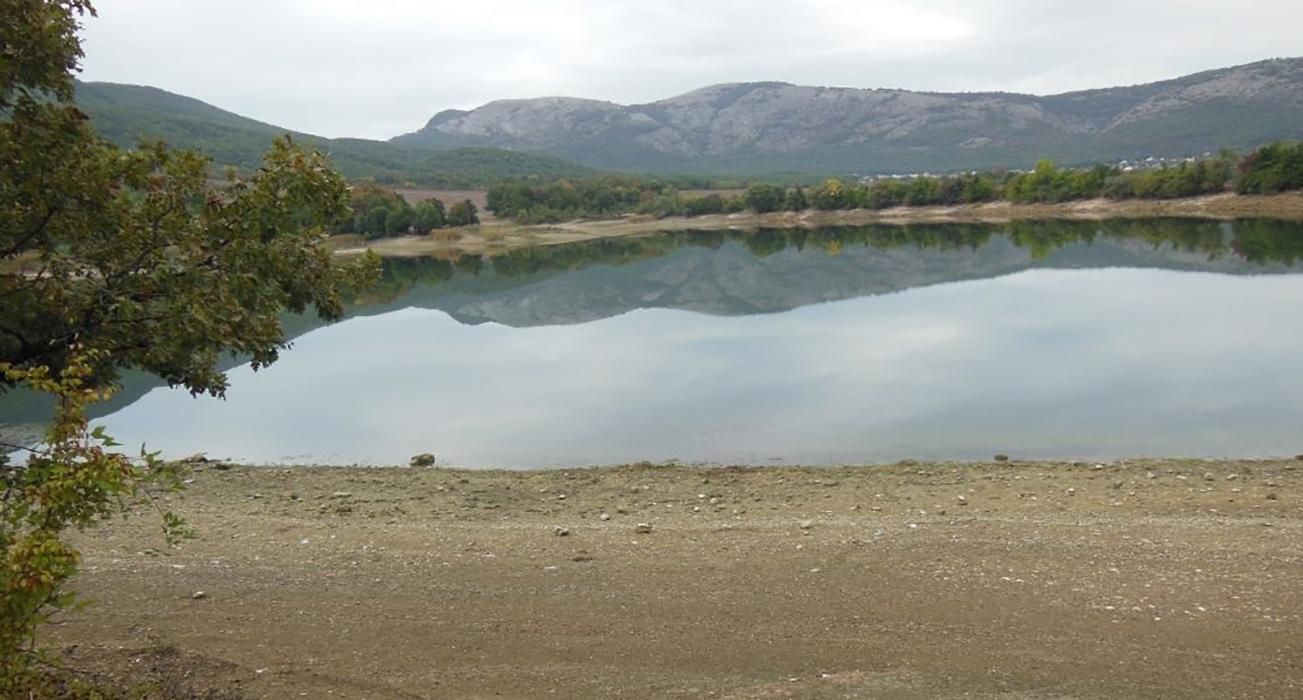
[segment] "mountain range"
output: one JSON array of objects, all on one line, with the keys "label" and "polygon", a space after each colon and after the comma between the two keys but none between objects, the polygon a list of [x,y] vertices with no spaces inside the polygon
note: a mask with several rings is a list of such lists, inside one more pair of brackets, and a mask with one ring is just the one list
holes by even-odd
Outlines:
[{"label": "mountain range", "polygon": [[275,137],[289,134],[300,142],[314,146],[330,154],[332,162],[348,179],[371,179],[392,184],[408,184],[453,188],[483,187],[503,179],[528,176],[577,178],[592,174],[592,169],[550,157],[503,149],[472,147],[434,149],[372,140],[347,138],[329,139],[260,122],[190,98],[151,87],[98,82],[82,83],[77,85],[77,103],[101,135],[122,147],[132,147],[142,139],[162,140],[178,148],[198,150],[210,156],[216,164],[244,169],[255,168]]},{"label": "mountain range", "polygon": [[1042,96],[1008,93],[939,93],[902,90],[814,87],[768,82],[716,85],[648,104],[624,106],[608,102],[560,97],[496,101],[470,111],[450,110],[439,113],[418,131],[391,139],[395,143],[438,147],[483,146],[545,154],[600,168],[670,172],[741,173],[770,172],[906,172],[1028,166],[1044,156],[1068,164],[1132,158],[1187,156],[1225,148],[1248,149],[1272,140],[1303,138],[1303,58],[1268,60],[1154,83]]},{"label": "mountain range", "polygon": [[[294,136],[325,149],[347,177],[436,186],[473,187],[510,177],[575,178],[601,171],[732,176],[900,173],[1001,167],[1024,168],[1045,156],[1067,165],[1156,157],[1183,157],[1228,148],[1247,150],[1272,140],[1303,139],[1303,58],[1285,58],[1208,71],[1162,82],[1040,96],[1009,93],[946,93],[806,86],[767,82],[716,85],[657,102],[634,105],[565,97],[494,101],[474,109],[438,112],[423,128],[385,141],[322,138],[297,132]],[[220,165],[254,166],[272,138],[290,130],[249,119],[190,98],[147,87],[104,83],[81,83],[77,101],[99,131],[120,144],[133,145],[140,137],[161,138],[176,146],[205,151]]]}]

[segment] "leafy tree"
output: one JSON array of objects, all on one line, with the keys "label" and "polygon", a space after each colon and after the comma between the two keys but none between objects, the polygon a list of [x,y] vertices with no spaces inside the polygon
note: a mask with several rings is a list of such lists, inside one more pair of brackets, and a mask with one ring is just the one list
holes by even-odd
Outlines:
[{"label": "leafy tree", "polygon": [[725,201],[719,194],[711,193],[687,200],[684,204],[684,213],[689,216],[698,216],[723,213],[725,206]]},{"label": "leafy tree", "polygon": [[478,209],[472,201],[468,200],[455,203],[449,208],[446,219],[449,226],[457,227],[471,225],[480,223],[478,215]]},{"label": "leafy tree", "polygon": [[[279,319],[280,312],[313,309],[328,320],[341,317],[343,299],[376,277],[377,265],[372,257],[343,265],[325,248],[325,228],[348,215],[348,194],[344,182],[321,155],[302,151],[287,139],[277,140],[254,175],[217,190],[208,185],[208,162],[198,155],[147,143],[136,151],[121,151],[98,138],[73,103],[73,76],[82,54],[76,34],[80,18],[95,11],[86,0],[0,0],[0,193],[0,392],[17,384],[56,396],[59,409],[44,446],[30,453],[25,465],[0,463],[0,695],[13,695],[30,678],[31,640],[39,624],[72,602],[61,586],[76,570],[78,554],[63,538],[66,528],[84,528],[117,513],[122,501],[150,481],[168,474],[151,458],[135,461],[114,453],[108,436],[87,428],[85,405],[109,395],[119,368],[141,368],[197,393],[223,394],[227,381],[216,365],[223,353],[247,355],[256,369],[273,362],[287,345]],[[180,523],[170,515],[163,522],[174,535]]]},{"label": "leafy tree", "polygon": [[1242,194],[1267,194],[1289,190],[1303,189],[1303,143],[1289,144],[1278,143],[1265,146],[1250,154],[1240,165],[1240,173],[1235,184],[1236,191]]},{"label": "leafy tree", "polygon": [[408,207],[396,207],[386,211],[384,223],[384,234],[391,236],[400,236],[409,233],[414,219],[412,208]]},{"label": "leafy tree", "polygon": [[760,183],[751,185],[746,192],[746,201],[749,208],[760,214],[776,211],[783,207],[784,191],[780,188],[768,184]]},{"label": "leafy tree", "polygon": [[446,210],[444,204],[438,198],[432,198],[418,203],[415,207],[413,224],[418,233],[426,234],[435,229],[443,228],[446,224]]},{"label": "leafy tree", "polygon": [[798,186],[787,191],[784,196],[783,209],[794,212],[799,212],[804,211],[809,208],[809,202],[804,189]]},{"label": "leafy tree", "polygon": [[830,179],[814,191],[812,198],[812,202],[815,208],[823,210],[834,210],[846,208],[847,196],[845,185],[839,179]]}]

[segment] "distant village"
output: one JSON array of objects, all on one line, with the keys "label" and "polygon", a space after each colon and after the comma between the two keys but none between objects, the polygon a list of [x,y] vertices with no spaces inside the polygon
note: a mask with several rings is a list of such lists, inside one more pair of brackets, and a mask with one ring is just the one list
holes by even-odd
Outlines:
[{"label": "distant village", "polygon": [[[1205,152],[1197,156],[1173,157],[1151,156],[1140,159],[1123,159],[1110,164],[1114,168],[1121,172],[1130,172],[1162,168],[1214,157],[1215,153]],[[1030,169],[1008,168],[993,168],[989,170],[978,170],[939,172],[924,171],[920,172],[883,174],[852,174],[858,183],[865,184],[885,180],[910,180],[922,177],[939,177],[966,174],[972,175],[993,170],[1015,174],[1032,172]],[[1077,167],[1094,167],[1082,165]]]}]

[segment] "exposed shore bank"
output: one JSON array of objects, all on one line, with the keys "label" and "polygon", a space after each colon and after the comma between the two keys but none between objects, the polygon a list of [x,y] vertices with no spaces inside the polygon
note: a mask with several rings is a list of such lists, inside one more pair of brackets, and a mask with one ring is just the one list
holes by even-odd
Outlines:
[{"label": "exposed shore bank", "polygon": [[1003,202],[956,206],[900,207],[878,210],[820,211],[727,214],[659,219],[635,216],[606,220],[580,220],[558,224],[523,226],[508,221],[489,219],[481,225],[453,231],[445,230],[434,236],[412,236],[365,242],[354,236],[335,237],[336,250],[347,255],[369,249],[386,256],[456,256],[468,254],[490,254],[530,247],[618,237],[648,235],[665,231],[777,228],[813,228],[841,226],[977,223],[997,224],[1041,220],[1106,221],[1110,219],[1177,218],[1216,220],[1259,218],[1303,221],[1303,191],[1273,195],[1253,196],[1226,194],[1170,200],[1112,200],[1100,199],[1050,204],[1018,204]]},{"label": "exposed shore bank", "polygon": [[982,464],[914,464],[845,468],[740,468],[640,467],[519,472],[332,468],[203,468],[174,503],[201,535],[170,555],[158,556],[157,516],[146,511],[80,537],[87,559],[77,586],[97,602],[53,631],[57,640],[78,644],[73,663],[122,677],[169,677],[180,689],[237,691],[247,698],[626,697],[806,698],[1294,697],[1303,686],[1303,461],[1130,460],[1099,465],[1018,461]]}]

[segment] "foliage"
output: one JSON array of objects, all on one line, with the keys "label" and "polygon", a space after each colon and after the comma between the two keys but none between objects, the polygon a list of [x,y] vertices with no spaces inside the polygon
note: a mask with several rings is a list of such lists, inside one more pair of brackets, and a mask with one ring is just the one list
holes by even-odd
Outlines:
[{"label": "foliage", "polygon": [[1252,153],[1241,162],[1239,168],[1240,172],[1235,185],[1236,191],[1242,194],[1268,194],[1290,190],[1303,189],[1303,143],[1278,143],[1263,147]]},{"label": "foliage", "polygon": [[[147,482],[172,482],[169,471],[147,454],[137,461],[113,452],[108,436],[87,427],[86,404],[108,397],[120,369],[140,368],[192,391],[222,395],[227,385],[217,361],[228,352],[248,357],[255,369],[270,364],[287,345],[280,313],[313,310],[327,321],[341,317],[344,299],[376,278],[379,263],[371,256],[341,265],[325,246],[325,229],[348,214],[347,187],[323,156],[278,138],[250,178],[233,177],[221,190],[209,186],[207,158],[149,143],[134,151],[122,151],[98,138],[74,103],[72,75],[82,54],[75,34],[80,15],[94,10],[80,0],[0,0],[0,50],[0,301],[0,391],[19,385],[56,397],[56,418],[44,446],[29,454],[25,464],[0,465],[4,491],[0,509],[0,584],[5,592],[0,617],[1,689],[12,690],[31,660],[32,638],[41,623],[73,602],[60,585],[77,570],[77,553],[62,537],[65,529],[86,527],[117,512]],[[182,523],[165,514],[164,526],[175,535]]]},{"label": "foliage", "polygon": [[436,229],[443,228],[448,225],[447,211],[442,201],[436,198],[431,198],[417,203],[414,208],[414,220],[413,225],[417,234],[427,234]]},{"label": "foliage", "polygon": [[336,232],[361,234],[368,239],[373,239],[413,234],[426,235],[436,230],[452,226],[461,226],[479,222],[471,202],[469,213],[461,203],[455,204],[450,212],[437,197],[418,202],[414,207],[398,192],[373,183],[362,183],[351,187],[350,198],[353,216],[336,226]]},{"label": "foliage", "polygon": [[[61,536],[66,529],[84,529],[117,514],[139,495],[149,496],[149,487],[180,488],[178,466],[143,452],[137,461],[111,449],[117,446],[100,428],[89,429],[85,411],[87,404],[107,397],[113,390],[99,387],[94,376],[98,365],[109,360],[106,353],[77,347],[58,375],[51,375],[47,367],[19,368],[0,362],[0,372],[7,382],[20,383],[58,398],[57,411],[43,446],[31,449],[24,464],[11,464],[0,455],[0,486],[4,487],[0,514],[0,601],[0,691],[11,692],[26,688],[33,680],[32,663],[44,658],[33,644],[39,627],[75,604],[75,595],[62,587],[76,573],[81,555]],[[182,519],[173,513],[160,510],[166,540],[173,544],[192,534]]]},{"label": "foliage", "polygon": [[545,186],[517,181],[497,184],[489,192],[489,208],[500,216],[513,218],[522,223],[543,223],[584,216],[617,216],[635,212],[660,217],[717,214],[750,209],[758,213],[777,211],[879,209],[901,206],[951,206],[1004,200],[1017,203],[1055,203],[1096,198],[1122,199],[1164,199],[1220,193],[1232,187],[1243,193],[1264,193],[1303,188],[1303,145],[1278,144],[1263,147],[1241,160],[1232,152],[1152,168],[1126,169],[1101,165],[1088,168],[1061,168],[1044,158],[1030,171],[1021,173],[999,170],[938,176],[887,177],[849,183],[837,178],[828,179],[808,192],[800,185],[788,188],[766,183],[751,184],[739,198],[712,194],[693,198],[685,197],[663,180],[644,180],[628,177],[607,177],[574,183],[567,180]]},{"label": "foliage", "polygon": [[768,184],[761,183],[752,185],[746,190],[745,199],[748,208],[758,213],[766,213],[779,210],[783,207],[785,200],[785,193],[784,189]]},{"label": "foliage", "polygon": [[446,219],[448,225],[455,227],[479,224],[478,209],[472,201],[468,200],[464,200],[455,203],[448,209]]}]

